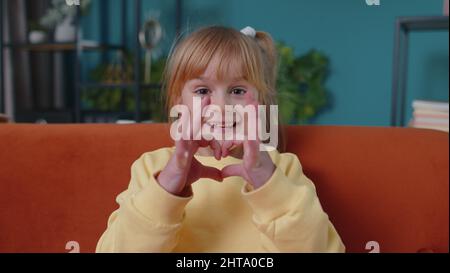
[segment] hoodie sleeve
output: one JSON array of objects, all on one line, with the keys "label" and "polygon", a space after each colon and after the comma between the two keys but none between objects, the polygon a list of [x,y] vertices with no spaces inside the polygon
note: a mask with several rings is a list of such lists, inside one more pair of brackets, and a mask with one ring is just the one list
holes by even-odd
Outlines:
[{"label": "hoodie sleeve", "polygon": [[170,152],[162,150],[157,151],[145,154],[133,163],[131,170],[131,178],[128,189],[117,196],[116,201],[119,205],[119,208],[111,214],[108,220],[107,228],[101,237],[97,245],[96,252],[171,252],[177,244],[178,240],[178,233],[181,228],[184,217],[184,208],[192,197],[179,197],[171,194],[164,190],[158,183],[155,178],[155,174],[162,170],[165,164],[169,160]]},{"label": "hoodie sleeve", "polygon": [[303,173],[301,164],[295,154],[286,153],[278,156],[274,161],[276,168],[272,176],[266,184],[256,190],[251,191],[248,186],[243,187],[242,194],[253,210],[253,221],[259,231],[263,248],[271,252],[345,252],[345,247],[333,225],[330,221],[328,215],[324,212],[317,196],[315,187],[311,180]]}]

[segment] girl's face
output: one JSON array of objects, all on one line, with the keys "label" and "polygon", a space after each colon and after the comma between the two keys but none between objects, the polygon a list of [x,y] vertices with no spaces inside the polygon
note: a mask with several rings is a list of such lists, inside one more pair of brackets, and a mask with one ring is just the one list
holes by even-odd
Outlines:
[{"label": "girl's face", "polygon": [[[230,71],[230,74],[218,81],[216,70],[218,62],[218,58],[214,58],[210,63],[204,73],[197,78],[189,80],[185,83],[184,87],[181,93],[180,103],[187,106],[192,114],[193,110],[193,98],[196,97],[202,98],[209,95],[211,105],[214,105],[221,109],[222,118],[220,127],[224,127],[233,126],[233,124],[225,123],[225,105],[241,105],[245,106],[252,101],[258,101],[258,92],[254,86],[242,78],[243,77],[234,71]],[[206,122],[214,124],[214,120],[208,119],[210,120],[203,120],[202,123]]]}]

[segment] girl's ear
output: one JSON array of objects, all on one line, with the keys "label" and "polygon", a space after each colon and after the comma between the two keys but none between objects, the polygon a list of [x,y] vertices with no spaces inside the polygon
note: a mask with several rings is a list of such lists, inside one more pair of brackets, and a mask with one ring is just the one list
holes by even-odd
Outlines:
[{"label": "girl's ear", "polygon": [[182,101],[182,97],[180,95],[175,101],[176,104],[180,105]]}]

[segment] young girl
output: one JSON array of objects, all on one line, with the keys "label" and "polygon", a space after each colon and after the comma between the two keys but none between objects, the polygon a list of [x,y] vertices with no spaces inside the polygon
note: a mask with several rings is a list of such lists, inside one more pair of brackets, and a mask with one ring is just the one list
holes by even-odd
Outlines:
[{"label": "young girl", "polygon": [[[303,173],[301,163],[294,154],[260,150],[258,140],[231,141],[181,140],[175,141],[175,146],[145,153],[131,166],[131,180],[128,188],[115,199],[121,207],[110,215],[107,229],[98,242],[96,252],[344,252],[345,248],[338,234],[321,206],[313,182]],[[227,27],[207,27],[198,30],[179,42],[171,54],[165,73],[165,87],[169,109],[176,104],[186,105],[193,112],[193,98],[201,98],[201,107],[216,105],[222,109],[227,105],[245,105],[257,102],[261,105],[275,104],[276,60],[276,50],[269,34],[247,27],[240,32]],[[233,125],[223,122],[210,124],[212,129],[220,131]],[[202,119],[202,125],[212,121]]]}]

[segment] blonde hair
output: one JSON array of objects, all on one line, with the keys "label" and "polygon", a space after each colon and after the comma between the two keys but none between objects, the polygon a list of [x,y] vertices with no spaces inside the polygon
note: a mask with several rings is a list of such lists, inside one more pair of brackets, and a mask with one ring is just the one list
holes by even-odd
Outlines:
[{"label": "blonde hair", "polygon": [[[168,111],[175,105],[186,82],[191,79],[199,77],[205,71],[212,60],[217,57],[219,61],[216,75],[219,80],[225,78],[230,71],[240,71],[243,78],[254,86],[259,91],[258,98],[260,104],[267,105],[277,105],[276,95],[277,61],[277,53],[276,48],[270,34],[258,30],[254,38],[246,35],[232,28],[220,26],[209,26],[197,30],[178,42],[172,51],[166,65],[163,77],[163,88],[166,98],[166,106]],[[283,135],[279,136],[279,149],[284,147]]]}]

